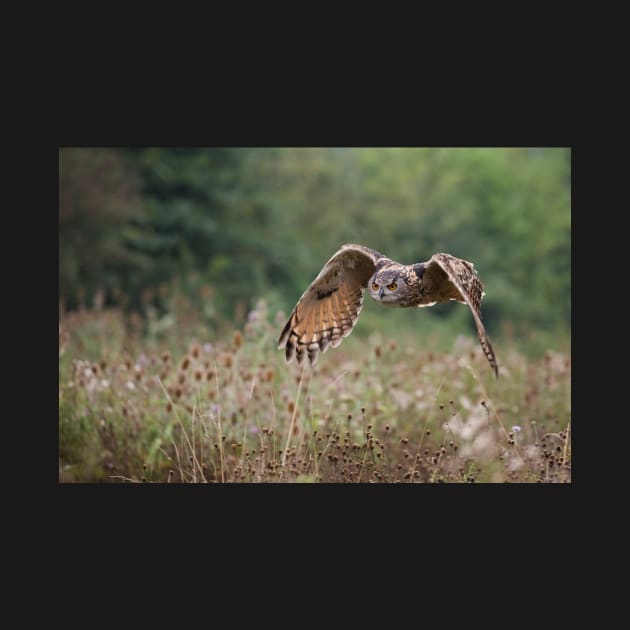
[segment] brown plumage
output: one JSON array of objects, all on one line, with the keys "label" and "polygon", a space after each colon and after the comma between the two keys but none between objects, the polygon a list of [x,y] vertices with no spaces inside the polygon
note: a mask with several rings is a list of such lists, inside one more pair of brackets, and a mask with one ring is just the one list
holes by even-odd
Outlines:
[{"label": "brown plumage", "polygon": [[498,367],[496,358],[481,319],[480,306],[484,288],[477,276],[472,263],[445,253],[434,254],[428,262],[409,265],[401,265],[372,249],[357,244],[344,244],[327,262],[318,275],[297,302],[279,338],[278,349],[285,349],[287,362],[295,356],[300,364],[307,355],[312,366],[316,363],[319,352],[325,352],[330,346],[336,347],[351,333],[363,305],[364,292],[367,287],[371,297],[384,305],[404,307],[423,307],[452,300],[467,304],[472,311],[482,349],[498,378]]}]

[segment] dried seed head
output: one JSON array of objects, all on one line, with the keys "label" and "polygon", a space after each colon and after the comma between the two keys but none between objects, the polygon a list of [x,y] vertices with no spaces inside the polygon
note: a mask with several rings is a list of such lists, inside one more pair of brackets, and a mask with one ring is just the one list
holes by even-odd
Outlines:
[{"label": "dried seed head", "polygon": [[191,353],[194,358],[198,358],[200,351],[199,346],[196,344],[191,347]]},{"label": "dried seed head", "polygon": [[164,363],[168,363],[170,360],[170,353],[167,351],[168,352],[164,352],[161,356],[161,358]]},{"label": "dried seed head", "polygon": [[237,349],[241,347],[243,343],[243,336],[241,332],[237,330],[237,331],[234,332],[233,338],[233,342]]},{"label": "dried seed head", "polygon": [[200,381],[201,380],[203,375],[201,371],[200,370],[196,370],[195,375],[195,379],[196,381]]},{"label": "dried seed head", "polygon": [[187,356],[186,355],[182,361],[180,366],[182,370],[187,370],[190,364],[190,358]]}]

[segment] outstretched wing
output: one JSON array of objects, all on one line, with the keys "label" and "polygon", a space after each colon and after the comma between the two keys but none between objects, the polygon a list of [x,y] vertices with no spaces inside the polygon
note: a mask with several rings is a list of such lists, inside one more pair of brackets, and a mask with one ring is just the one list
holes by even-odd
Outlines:
[{"label": "outstretched wing", "polygon": [[[495,373],[498,378],[498,366],[494,352],[481,319],[480,305],[484,293],[482,284],[477,276],[472,263],[445,253],[435,253],[425,266],[423,280],[433,285],[436,295],[443,296],[468,304],[472,312],[476,324],[479,340],[484,353]],[[440,299],[436,301],[444,301]]]},{"label": "outstretched wing", "polygon": [[307,352],[311,366],[316,363],[319,351],[325,352],[329,346],[336,347],[351,333],[363,304],[363,293],[379,259],[390,260],[374,250],[356,244],[345,244],[329,259],[315,279],[302,295],[292,312],[280,336],[278,343],[278,349],[285,348],[287,363],[296,355],[298,363],[302,363]]}]

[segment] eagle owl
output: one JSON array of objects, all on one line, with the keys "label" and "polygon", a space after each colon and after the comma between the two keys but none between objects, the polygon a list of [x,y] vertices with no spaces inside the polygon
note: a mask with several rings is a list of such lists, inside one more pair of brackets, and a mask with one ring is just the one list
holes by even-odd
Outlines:
[{"label": "eagle owl", "polygon": [[423,307],[453,300],[469,305],[476,324],[479,340],[484,353],[498,378],[498,366],[494,352],[481,319],[480,304],[484,293],[482,284],[477,276],[472,263],[445,253],[435,253],[429,261],[406,265],[400,264],[370,248],[355,244],[345,244],[331,257],[297,302],[279,338],[278,349],[285,349],[287,362],[295,356],[301,364],[307,354],[312,366],[316,363],[319,352],[325,352],[330,346],[337,347],[352,331],[362,307],[366,287],[373,299],[386,306],[410,307]]}]

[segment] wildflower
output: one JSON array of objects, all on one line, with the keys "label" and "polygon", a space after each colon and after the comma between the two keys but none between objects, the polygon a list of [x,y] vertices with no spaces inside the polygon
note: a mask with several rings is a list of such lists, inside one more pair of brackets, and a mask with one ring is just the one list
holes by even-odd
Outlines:
[{"label": "wildflower", "polygon": [[135,384],[131,381],[127,381],[126,383],[126,387],[130,390],[135,390],[136,388]]},{"label": "wildflower", "polygon": [[517,425],[513,425],[511,429],[513,433],[514,432],[517,433],[521,431],[521,427]]}]

